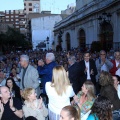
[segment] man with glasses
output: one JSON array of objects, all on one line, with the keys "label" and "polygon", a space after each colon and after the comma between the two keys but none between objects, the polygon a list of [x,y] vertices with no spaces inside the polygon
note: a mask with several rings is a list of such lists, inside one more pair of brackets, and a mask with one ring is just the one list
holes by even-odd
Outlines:
[{"label": "man with glasses", "polygon": [[[106,52],[103,50],[101,50],[99,55],[100,55],[98,59],[96,61],[96,65],[98,73],[96,76],[97,84],[99,82],[99,78],[101,71],[105,71],[109,72],[112,67],[113,67],[113,63],[106,58]],[[99,83],[97,87],[99,89],[96,91],[99,91],[100,90]],[[98,93],[99,93],[100,92],[98,92]]]}]

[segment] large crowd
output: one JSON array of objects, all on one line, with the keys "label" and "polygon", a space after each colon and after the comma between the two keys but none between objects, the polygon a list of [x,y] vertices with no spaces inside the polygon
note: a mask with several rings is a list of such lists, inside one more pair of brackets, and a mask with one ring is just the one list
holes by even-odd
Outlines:
[{"label": "large crowd", "polygon": [[69,51],[64,50],[57,52],[52,50],[46,51],[32,51],[32,50],[21,52],[22,51],[7,53],[1,56],[0,57],[0,120],[120,120],[120,58],[120,52],[111,50],[112,51],[107,52],[103,50],[99,52],[90,53],[89,51],[82,52],[78,49],[73,49]]}]

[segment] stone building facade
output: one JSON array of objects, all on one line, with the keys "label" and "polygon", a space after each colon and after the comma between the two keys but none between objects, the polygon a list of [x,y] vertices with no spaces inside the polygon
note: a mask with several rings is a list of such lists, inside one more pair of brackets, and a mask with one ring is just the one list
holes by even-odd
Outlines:
[{"label": "stone building facade", "polygon": [[[61,44],[62,48],[68,50],[72,48],[72,47],[75,48],[79,46],[79,47],[83,48],[88,47],[90,48],[93,41],[100,41],[101,44],[103,48],[104,49],[108,48],[109,49],[114,48],[115,50],[120,49],[120,0],[76,0],[76,11],[72,14],[66,18],[59,22],[55,24],[54,31],[55,46],[56,45]],[[62,30],[62,36],[61,34],[62,40],[60,40],[60,33]]]}]

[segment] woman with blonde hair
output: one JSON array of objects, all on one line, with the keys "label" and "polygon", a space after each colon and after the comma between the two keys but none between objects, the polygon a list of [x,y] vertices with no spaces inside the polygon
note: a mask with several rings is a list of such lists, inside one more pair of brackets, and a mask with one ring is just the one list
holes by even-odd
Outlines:
[{"label": "woman with blonde hair", "polygon": [[46,85],[46,92],[48,96],[49,100],[48,109],[49,107],[49,120],[59,120],[60,114],[60,110],[61,112],[62,108],[68,105],[70,105],[70,97],[73,97],[74,96],[74,92],[69,80],[66,73],[65,68],[64,70],[63,66],[58,66],[54,67],[53,71],[52,82],[47,82]]},{"label": "woman with blonde hair", "polygon": [[38,120],[45,120],[45,117],[47,117],[48,113],[47,107],[46,109],[45,106],[43,102],[42,103],[42,98],[38,99],[37,99],[35,91],[33,88],[27,88],[23,91],[22,96],[25,100],[23,107],[23,110],[25,117],[26,118],[30,116],[31,116],[37,119]]},{"label": "woman with blonde hair", "polygon": [[72,101],[72,104],[76,104],[80,107],[81,113],[81,120],[83,117],[84,119],[87,114],[88,116],[88,112],[89,113],[92,106],[94,102],[96,96],[95,95],[95,89],[94,84],[90,81],[89,80],[85,82],[82,87],[82,88],[81,92],[80,90],[78,94],[74,96],[74,101]]}]

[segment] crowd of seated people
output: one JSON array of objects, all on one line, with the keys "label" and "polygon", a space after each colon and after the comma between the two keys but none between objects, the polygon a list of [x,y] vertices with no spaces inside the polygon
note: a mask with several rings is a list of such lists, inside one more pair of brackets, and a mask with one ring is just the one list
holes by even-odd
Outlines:
[{"label": "crowd of seated people", "polygon": [[[74,49],[68,52],[66,51],[59,52],[51,51],[39,52],[37,51],[25,52],[23,56],[23,52],[18,53],[14,54],[6,54],[4,59],[0,63],[0,119],[3,120],[120,120],[120,52],[118,51],[113,54],[106,52],[102,50],[98,53],[88,53],[90,52],[81,53],[78,49]],[[47,102],[43,100],[46,98]],[[41,95],[37,94],[41,92]],[[20,88],[22,84],[22,89]],[[40,89],[42,85],[42,89]]]}]

